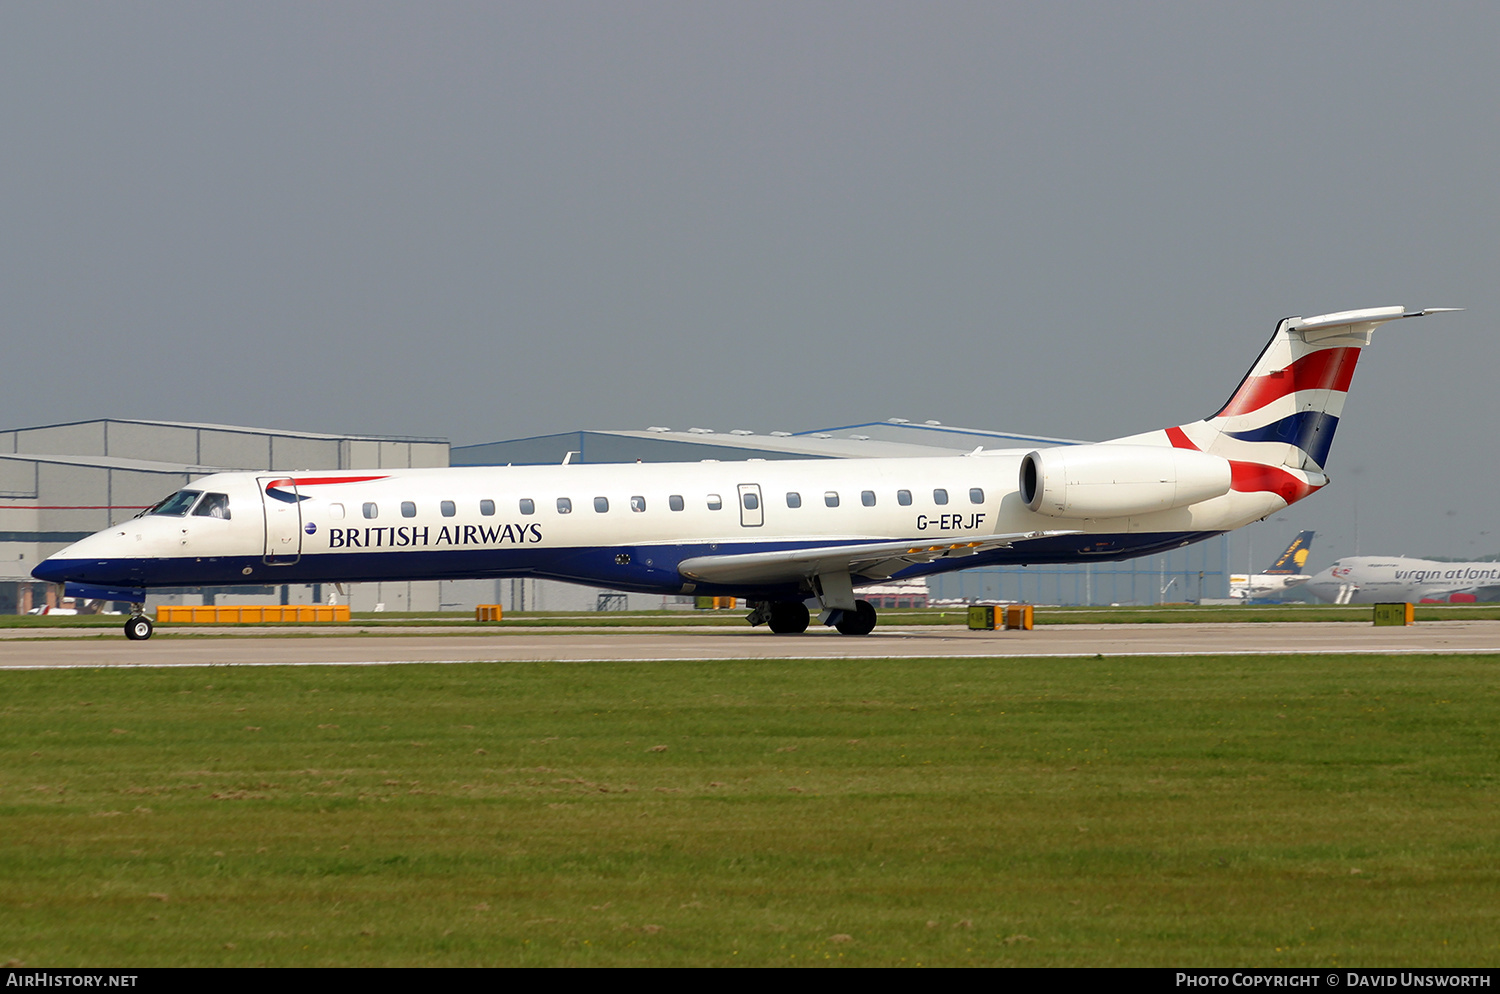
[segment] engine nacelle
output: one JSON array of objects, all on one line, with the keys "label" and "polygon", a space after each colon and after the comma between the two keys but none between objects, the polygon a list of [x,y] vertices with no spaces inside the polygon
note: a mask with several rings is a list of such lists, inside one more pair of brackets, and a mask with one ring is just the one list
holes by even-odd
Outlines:
[{"label": "engine nacelle", "polygon": [[1228,460],[1201,451],[1161,446],[1095,444],[1057,447],[1030,452],[1021,462],[1019,492],[1031,510],[1057,517],[1086,518],[1131,516],[1180,507],[1226,494],[1231,488],[1231,470]]}]

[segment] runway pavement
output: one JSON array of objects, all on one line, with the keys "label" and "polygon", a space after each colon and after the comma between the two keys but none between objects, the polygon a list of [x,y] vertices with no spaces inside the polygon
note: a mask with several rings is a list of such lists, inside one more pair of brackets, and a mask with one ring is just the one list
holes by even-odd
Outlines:
[{"label": "runway pavement", "polygon": [[1055,625],[1028,631],[972,632],[952,626],[882,627],[868,637],[847,637],[818,627],[801,636],[780,636],[747,627],[575,628],[493,629],[485,634],[441,634],[455,629],[402,630],[403,634],[389,634],[392,629],[322,629],[318,637],[270,637],[238,628],[215,638],[215,629],[194,629],[193,636],[129,642],[116,630],[53,629],[44,637],[15,631],[0,639],[0,669],[125,666],[246,665],[373,665],[405,663],[563,661],[575,662],[767,658],[794,659],[1067,656],[1124,656],[1319,653],[1500,653],[1500,621],[1443,621],[1404,627],[1375,627],[1367,623],[1322,623]]}]

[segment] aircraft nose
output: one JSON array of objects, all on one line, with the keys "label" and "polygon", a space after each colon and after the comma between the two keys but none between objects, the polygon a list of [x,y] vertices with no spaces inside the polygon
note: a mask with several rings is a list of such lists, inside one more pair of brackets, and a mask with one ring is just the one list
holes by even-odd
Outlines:
[{"label": "aircraft nose", "polygon": [[36,579],[47,582],[56,583],[64,582],[70,578],[71,563],[50,558],[36,565],[31,571],[31,575]]},{"label": "aircraft nose", "polygon": [[36,565],[32,570],[32,577],[48,582],[65,582],[123,584],[133,585],[133,561],[120,555],[112,538],[101,532],[69,545]]}]

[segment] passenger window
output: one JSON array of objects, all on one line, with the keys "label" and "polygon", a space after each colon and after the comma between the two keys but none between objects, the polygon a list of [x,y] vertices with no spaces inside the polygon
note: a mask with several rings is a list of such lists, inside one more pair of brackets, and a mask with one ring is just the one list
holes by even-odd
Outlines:
[{"label": "passenger window", "polygon": [[646,502],[644,496],[632,496],[630,499],[630,507],[633,512],[644,512],[646,508]]},{"label": "passenger window", "polygon": [[971,488],[969,492],[969,497],[972,504],[984,504],[984,492],[982,488]]},{"label": "passenger window", "polygon": [[944,489],[935,489],[933,492],[933,502],[938,505],[946,505],[948,502],[948,492]]},{"label": "passenger window", "polygon": [[876,505],[876,497],[873,491],[867,490],[861,492],[861,502],[863,506],[872,507]]},{"label": "passenger window", "polygon": [[230,516],[228,496],[221,493],[207,493],[193,511],[193,515],[229,520]]},{"label": "passenger window", "polygon": [[716,494],[710,494],[707,498],[707,503],[708,509],[716,511],[722,509],[722,498]]},{"label": "passenger window", "polygon": [[440,506],[441,514],[446,517],[451,517],[456,515],[456,506],[454,501],[448,500],[440,501]]},{"label": "passenger window", "polygon": [[329,517],[334,520],[342,520],[345,516],[345,509],[343,503],[331,503],[328,508],[329,512]]},{"label": "passenger window", "polygon": [[378,508],[376,503],[372,502],[367,502],[362,505],[363,516],[367,519],[375,519],[378,515]]},{"label": "passenger window", "polygon": [[493,516],[495,513],[495,504],[493,500],[485,499],[479,502],[480,514],[486,516]]},{"label": "passenger window", "polygon": [[416,517],[416,506],[414,502],[408,501],[403,501],[400,506],[401,516],[408,518]]},{"label": "passenger window", "polygon": [[606,513],[609,509],[609,503],[606,497],[601,496],[593,498],[593,505],[596,512],[601,513]]},{"label": "passenger window", "polygon": [[559,514],[566,514],[571,513],[572,509],[571,499],[566,497],[557,498],[556,506]]},{"label": "passenger window", "polygon": [[202,492],[198,491],[184,490],[173,494],[162,501],[148,513],[156,515],[175,516],[185,516]]},{"label": "passenger window", "polygon": [[669,508],[673,511],[682,511],[685,507],[685,503],[684,498],[680,495],[669,495]]},{"label": "passenger window", "polygon": [[753,492],[744,492],[742,495],[742,501],[743,505],[746,510],[757,510],[760,502],[757,494]]},{"label": "passenger window", "polygon": [[824,498],[825,500],[825,505],[831,508],[838,507],[840,503],[839,494],[836,492],[825,492]]},{"label": "passenger window", "polygon": [[532,498],[522,498],[519,502],[519,506],[520,512],[524,515],[530,515],[535,513],[535,504]]},{"label": "passenger window", "polygon": [[799,508],[802,502],[799,492],[788,492],[786,495],[786,504],[788,508]]},{"label": "passenger window", "polygon": [[908,490],[897,490],[897,496],[898,504],[902,506],[910,506],[912,503],[912,493]]}]

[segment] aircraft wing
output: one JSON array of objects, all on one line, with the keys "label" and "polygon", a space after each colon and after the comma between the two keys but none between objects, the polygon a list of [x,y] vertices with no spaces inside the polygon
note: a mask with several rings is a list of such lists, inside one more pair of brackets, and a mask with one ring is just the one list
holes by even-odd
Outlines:
[{"label": "aircraft wing", "polygon": [[1011,547],[1018,543],[1049,537],[1080,534],[1076,529],[994,535],[936,542],[911,541],[860,542],[840,545],[742,554],[692,557],[679,563],[679,573],[692,580],[715,583],[771,583],[788,581],[818,574],[847,571],[853,576],[883,579],[908,566],[938,559],[973,555],[989,549]]}]

